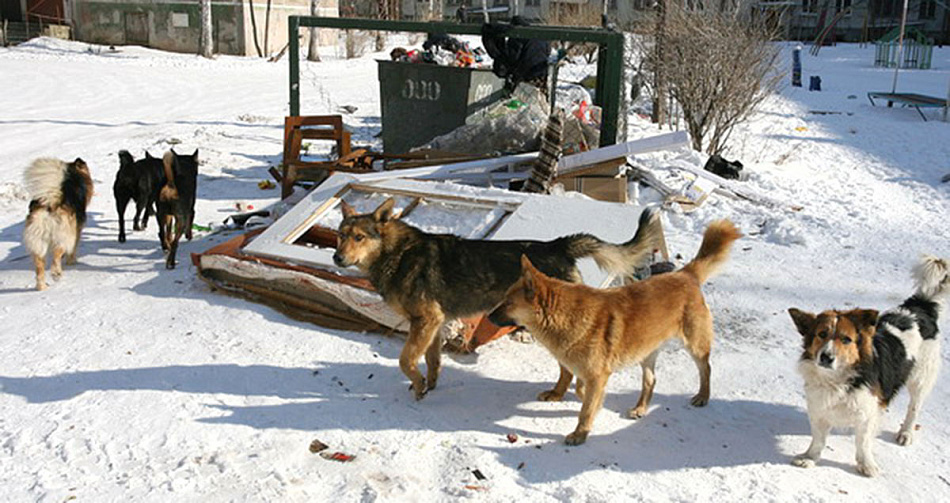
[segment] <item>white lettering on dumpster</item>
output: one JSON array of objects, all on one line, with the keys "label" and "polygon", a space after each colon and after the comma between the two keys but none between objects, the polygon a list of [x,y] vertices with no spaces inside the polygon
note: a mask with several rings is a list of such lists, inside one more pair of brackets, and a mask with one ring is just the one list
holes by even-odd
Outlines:
[{"label": "white lettering on dumpster", "polygon": [[481,101],[489,97],[492,93],[493,88],[491,84],[480,84],[476,87],[475,92],[474,101]]},{"label": "white lettering on dumpster", "polygon": [[439,82],[436,82],[420,80],[406,79],[402,92],[403,98],[407,99],[433,101],[439,101],[441,94],[441,86]]}]

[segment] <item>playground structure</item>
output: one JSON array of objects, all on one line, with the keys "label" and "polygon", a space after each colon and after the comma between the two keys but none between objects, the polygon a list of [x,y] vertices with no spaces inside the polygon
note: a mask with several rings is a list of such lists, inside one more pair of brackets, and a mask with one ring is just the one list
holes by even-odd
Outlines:
[{"label": "playground structure", "polygon": [[903,41],[903,55],[900,55],[899,26],[884,35],[880,40],[875,42],[875,55],[874,66],[893,68],[900,64],[900,68],[907,69],[931,69],[933,43],[920,31],[914,28],[908,29]]}]

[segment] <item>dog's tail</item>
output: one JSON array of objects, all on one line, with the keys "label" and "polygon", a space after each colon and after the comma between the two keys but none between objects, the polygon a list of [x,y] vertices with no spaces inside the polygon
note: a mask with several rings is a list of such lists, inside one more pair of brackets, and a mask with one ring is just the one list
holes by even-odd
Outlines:
[{"label": "dog's tail", "polygon": [[25,185],[31,199],[41,205],[49,207],[58,206],[63,200],[62,185],[67,176],[69,165],[65,162],[52,158],[40,158],[35,160],[26,170],[24,174]]},{"label": "dog's tail", "polygon": [[132,155],[126,150],[121,150],[118,154],[120,161],[120,171],[122,171],[132,167],[134,164],[134,159]]},{"label": "dog's tail", "polygon": [[923,255],[919,263],[915,265],[912,271],[912,275],[917,289],[917,295],[924,297],[927,300],[938,302],[942,300],[950,294],[950,263],[946,260],[930,255]]},{"label": "dog's tail", "polygon": [[577,234],[568,237],[568,255],[574,259],[591,256],[602,270],[618,275],[632,275],[635,269],[646,264],[662,232],[659,215],[659,211],[655,208],[647,208],[640,215],[637,230],[633,238],[623,244],[616,244],[605,242],[596,237],[589,234]]},{"label": "dog's tail", "polygon": [[694,259],[682,269],[692,274],[698,279],[700,283],[704,283],[728,258],[732,243],[743,236],[731,221],[723,219],[713,222],[706,229],[699,251]]},{"label": "dog's tail", "polygon": [[166,177],[166,183],[160,191],[160,199],[164,201],[174,200],[178,198],[178,193],[175,181],[174,174],[177,161],[176,155],[171,151],[169,151],[164,154],[163,161],[164,172]]}]

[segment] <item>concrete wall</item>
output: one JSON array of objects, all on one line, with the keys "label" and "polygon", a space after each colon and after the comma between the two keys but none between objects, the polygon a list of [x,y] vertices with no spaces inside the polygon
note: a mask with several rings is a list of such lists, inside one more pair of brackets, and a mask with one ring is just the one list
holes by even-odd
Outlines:
[{"label": "concrete wall", "polygon": [[[177,52],[198,53],[200,30],[200,8],[197,1],[145,0],[73,0],[74,20],[76,39],[94,43],[120,45],[145,45],[153,48]],[[243,27],[242,4],[238,1],[227,1],[215,0],[212,4],[212,16],[214,27],[215,52],[223,54],[243,54]]]},{"label": "concrete wall", "polygon": [[[117,45],[145,45],[156,49],[197,54],[200,34],[200,7],[197,0],[71,0],[76,39],[93,43]],[[212,7],[215,53],[237,55],[257,55],[251,23],[250,8],[248,0],[212,0]],[[287,18],[291,15],[310,15],[310,0],[272,0],[267,52],[276,53],[287,44]],[[254,2],[258,41],[263,51],[267,0],[258,0]],[[321,0],[320,14],[328,17],[337,15],[337,0]],[[335,42],[335,35],[328,31],[321,31],[321,40],[330,43]],[[306,43],[309,30],[301,30]]]}]

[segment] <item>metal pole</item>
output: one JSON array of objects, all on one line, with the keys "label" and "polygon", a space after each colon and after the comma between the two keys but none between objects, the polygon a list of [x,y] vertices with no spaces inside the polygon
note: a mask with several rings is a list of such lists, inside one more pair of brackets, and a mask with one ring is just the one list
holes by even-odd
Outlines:
[{"label": "metal pole", "polygon": [[299,43],[298,36],[300,21],[298,16],[290,16],[288,19],[289,71],[289,89],[290,111],[290,116],[300,116],[300,110],[299,64]]},{"label": "metal pole", "polygon": [[908,6],[908,0],[904,0],[901,24],[900,29],[898,53],[892,88],[892,93],[896,93],[896,89],[899,71],[903,58],[903,41],[905,32],[905,28]]},{"label": "metal pole", "polygon": [[946,123],[948,120],[948,110],[950,110],[950,80],[948,80],[948,89],[947,98],[944,109],[943,114],[943,119]]}]

